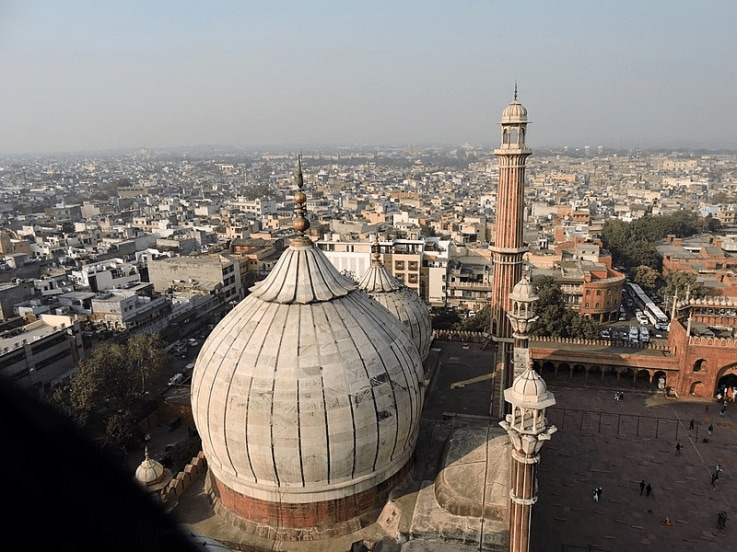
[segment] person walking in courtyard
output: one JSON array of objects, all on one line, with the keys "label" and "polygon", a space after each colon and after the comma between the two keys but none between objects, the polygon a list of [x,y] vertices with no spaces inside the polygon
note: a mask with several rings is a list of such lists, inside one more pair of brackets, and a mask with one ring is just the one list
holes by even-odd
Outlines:
[{"label": "person walking in courtyard", "polygon": [[640,495],[642,495],[645,489],[645,485],[646,485],[644,480],[641,480],[640,485],[639,483],[640,491]]},{"label": "person walking in courtyard", "polygon": [[652,492],[652,488],[651,484],[648,483],[646,487],[646,496],[648,497],[650,496]]},{"label": "person walking in courtyard", "polygon": [[693,418],[690,420],[689,427],[689,431],[693,430],[694,429],[695,421]]},{"label": "person walking in courtyard", "polygon": [[719,478],[719,473],[720,472],[716,471],[712,474],[711,479],[711,484],[713,488],[714,491],[716,491],[716,483]]},{"label": "person walking in courtyard", "polygon": [[712,435],[713,429],[713,424],[710,423],[710,424],[707,429],[708,434],[711,435]]},{"label": "person walking in courtyard", "polygon": [[675,446],[676,456],[680,456],[681,452],[681,446],[680,442],[677,442]]}]

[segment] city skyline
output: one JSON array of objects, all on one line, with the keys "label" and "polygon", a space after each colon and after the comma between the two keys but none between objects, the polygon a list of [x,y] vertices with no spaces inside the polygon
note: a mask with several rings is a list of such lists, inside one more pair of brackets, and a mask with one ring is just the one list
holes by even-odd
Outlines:
[{"label": "city skyline", "polygon": [[296,145],[475,145],[493,148],[499,141],[498,112],[513,99],[515,83],[532,122],[528,142],[531,147],[682,148],[737,149],[735,94],[737,86],[737,7],[726,0],[656,2],[479,2],[309,2],[144,2],[136,0],[118,6],[84,0],[59,3],[42,0],[25,3],[11,0],[0,5],[0,66],[3,72],[0,155],[110,150],[120,148],[174,148],[214,145],[250,148]]}]

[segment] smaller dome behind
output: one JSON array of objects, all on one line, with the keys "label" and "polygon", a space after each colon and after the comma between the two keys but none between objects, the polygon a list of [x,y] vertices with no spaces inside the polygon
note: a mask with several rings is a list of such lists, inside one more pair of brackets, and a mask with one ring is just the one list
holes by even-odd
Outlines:
[{"label": "smaller dome behind", "polygon": [[403,325],[417,348],[423,363],[428,357],[432,339],[432,328],[430,315],[427,306],[420,296],[395,277],[389,273],[381,261],[377,242],[374,247],[375,251],[372,255],[372,262],[370,267],[360,278],[358,284],[359,289],[363,290],[393,314]]}]

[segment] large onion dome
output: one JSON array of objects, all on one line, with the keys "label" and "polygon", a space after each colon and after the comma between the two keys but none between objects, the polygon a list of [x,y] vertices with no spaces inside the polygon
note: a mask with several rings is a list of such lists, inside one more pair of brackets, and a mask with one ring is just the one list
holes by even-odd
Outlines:
[{"label": "large onion dome", "polygon": [[[422,403],[422,363],[416,347],[397,319],[333,267],[329,260],[307,237],[294,238],[266,279],[251,288],[251,293],[218,324],[203,345],[195,365],[192,381],[192,409],[209,468],[219,485],[236,496],[272,504],[302,505],[351,497],[387,481],[407,464],[416,443]],[[300,169],[295,228],[302,233],[310,226],[304,215]],[[286,508],[279,510],[279,524],[297,524]]]}]

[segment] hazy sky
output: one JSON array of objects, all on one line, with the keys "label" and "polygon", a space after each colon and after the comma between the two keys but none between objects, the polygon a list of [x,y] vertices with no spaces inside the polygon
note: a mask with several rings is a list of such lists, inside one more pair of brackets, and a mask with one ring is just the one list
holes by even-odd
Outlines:
[{"label": "hazy sky", "polygon": [[419,145],[468,143],[493,146],[499,143],[498,121],[504,107],[512,100],[515,81],[532,123],[527,137],[529,146],[686,147],[737,148],[737,3],[733,0],[638,0],[534,1],[493,0],[291,1],[267,0],[0,0],[0,154],[97,150],[119,147],[176,147],[203,144],[251,147],[289,145],[309,147],[319,144]]}]

